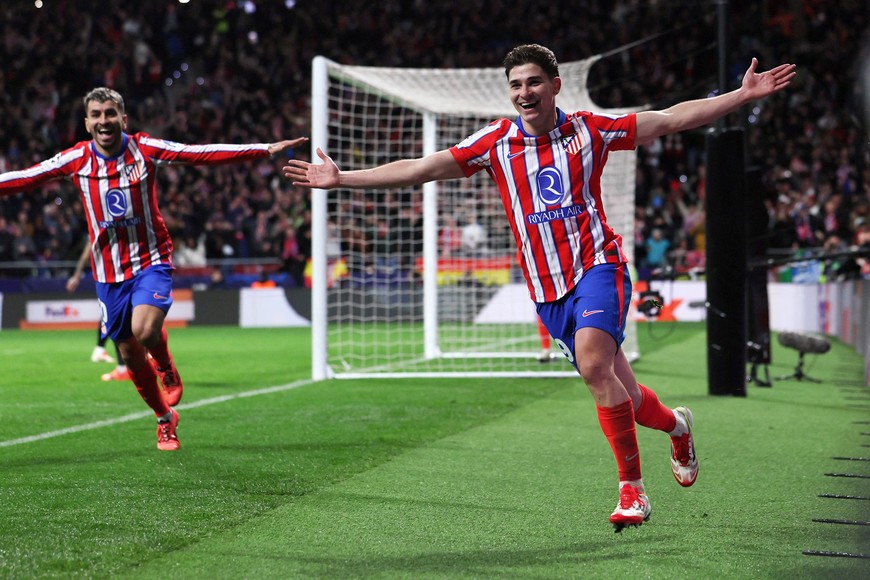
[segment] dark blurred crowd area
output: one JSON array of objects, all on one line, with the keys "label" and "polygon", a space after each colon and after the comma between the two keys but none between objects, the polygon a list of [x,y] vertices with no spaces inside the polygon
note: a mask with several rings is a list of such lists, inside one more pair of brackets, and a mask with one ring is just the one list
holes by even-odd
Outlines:
[{"label": "dark blurred crowd area", "polygon": [[[679,101],[713,94],[718,85],[717,2],[636,0],[536,3],[532,12],[494,0],[444,1],[384,0],[380,2],[288,0],[153,2],[45,0],[41,8],[23,0],[0,5],[0,172],[26,168],[86,138],[82,96],[94,86],[110,86],[125,95],[130,130],[185,143],[268,142],[310,134],[310,62],[316,54],[347,64],[425,67],[499,67],[506,52],[518,43],[537,42],[551,47],[562,62],[607,53],[593,68],[588,83],[593,100],[604,108],[664,108]],[[735,0],[729,3],[727,80],[734,89],[754,55],[761,71],[787,61],[798,64],[798,76],[790,89],[732,115],[726,123],[747,130],[748,165],[760,168],[761,188],[768,215],[767,246],[771,252],[834,251],[870,244],[870,151],[866,129],[867,96],[860,72],[868,69],[867,0]],[[272,263],[293,284],[303,284],[303,268],[311,250],[309,195],[280,177],[280,159],[258,163],[218,167],[162,167],[158,174],[161,210],[175,241],[177,267],[202,268],[225,260]],[[678,274],[704,269],[705,134],[699,130],[664,138],[639,148],[634,239],[637,265],[643,277],[667,267]],[[79,201],[69,182],[57,182],[40,190],[0,199],[0,265],[15,262],[46,264],[41,268],[0,268],[0,276],[65,276],[51,263],[77,260],[87,234]],[[291,153],[307,158],[308,150]]]}]

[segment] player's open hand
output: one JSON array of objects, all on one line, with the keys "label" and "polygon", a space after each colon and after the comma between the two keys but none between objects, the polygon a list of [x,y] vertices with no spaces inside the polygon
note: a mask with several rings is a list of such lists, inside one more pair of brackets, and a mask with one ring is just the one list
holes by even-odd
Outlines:
[{"label": "player's open hand", "polygon": [[81,278],[81,274],[75,273],[67,280],[66,285],[65,285],[67,292],[72,293],[78,288]]},{"label": "player's open hand", "polygon": [[312,164],[305,161],[294,159],[288,161],[288,165],[282,168],[283,173],[285,177],[292,180],[294,185],[312,188],[330,189],[339,185],[339,169],[332,159],[319,148],[315,151],[323,162],[319,164]]},{"label": "player's open hand", "polygon": [[755,71],[758,65],[758,60],[753,57],[751,63],[742,81],[742,88],[747,94],[750,100],[762,98],[786,88],[790,83],[791,79],[795,77],[796,64],[782,64],[768,71],[757,73]]},{"label": "player's open hand", "polygon": [[269,154],[274,157],[276,155],[304,144],[309,140],[308,137],[302,137],[290,140],[285,140],[270,144],[268,148]]}]

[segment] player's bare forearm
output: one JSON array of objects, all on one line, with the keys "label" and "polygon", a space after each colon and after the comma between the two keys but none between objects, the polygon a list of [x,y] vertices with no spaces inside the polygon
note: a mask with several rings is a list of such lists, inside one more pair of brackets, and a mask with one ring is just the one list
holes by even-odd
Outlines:
[{"label": "player's bare forearm", "polygon": [[351,171],[343,171],[339,173],[339,184],[343,187],[353,188],[398,187],[413,185],[428,181],[418,168],[419,159],[407,159],[394,162],[373,168]]},{"label": "player's bare forearm", "polygon": [[740,88],[722,95],[706,99],[700,99],[682,102],[662,111],[645,111],[637,114],[637,141],[640,145],[660,136],[700,127],[711,123],[749,103],[785,89],[796,74],[794,64],[784,64],[762,73],[754,73],[759,61],[753,58],[751,64],[744,77]]},{"label": "player's bare forearm", "polygon": [[737,90],[716,97],[682,102],[667,109],[659,111],[646,111],[637,113],[637,142],[641,144],[660,136],[688,130],[707,125],[728,114],[738,109],[747,102],[742,94]]},{"label": "player's bare forearm", "polygon": [[340,186],[354,188],[389,187],[397,187],[417,185],[427,182],[462,177],[462,173],[449,151],[441,151],[423,158],[399,160],[374,168],[340,173]]},{"label": "player's bare forearm", "polygon": [[463,173],[449,152],[444,150],[422,158],[401,160],[368,169],[349,171],[341,171],[331,159],[318,149],[317,154],[323,162],[318,165],[299,160],[290,160],[283,170],[285,176],[293,181],[294,185],[306,187],[328,189],[339,187],[362,189],[384,187],[397,187],[421,184],[425,182],[463,177]]}]

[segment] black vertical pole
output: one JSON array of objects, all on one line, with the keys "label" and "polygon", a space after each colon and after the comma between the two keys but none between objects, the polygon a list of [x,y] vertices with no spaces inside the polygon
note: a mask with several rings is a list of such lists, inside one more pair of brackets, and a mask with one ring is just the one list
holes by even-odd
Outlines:
[{"label": "black vertical pole", "polygon": [[[728,91],[729,85],[727,77],[728,73],[728,46],[727,39],[728,17],[728,0],[716,0],[717,8],[718,36],[718,85],[719,95]],[[724,129],[725,118],[720,118],[716,123],[716,128],[720,130]]]},{"label": "black vertical pole", "polygon": [[[747,328],[746,304],[747,260],[745,198],[745,175],[744,132],[739,129],[726,129],[724,117],[716,122],[716,128],[707,134],[706,265],[708,384],[708,390],[711,395],[746,396]],[[728,91],[727,33],[728,23],[728,0],[716,0],[718,16],[719,95]]]},{"label": "black vertical pole", "polygon": [[708,390],[711,395],[746,396],[747,333],[746,298],[747,265],[746,202],[746,179],[744,145],[744,132],[741,128],[709,131],[707,138],[706,252]]}]

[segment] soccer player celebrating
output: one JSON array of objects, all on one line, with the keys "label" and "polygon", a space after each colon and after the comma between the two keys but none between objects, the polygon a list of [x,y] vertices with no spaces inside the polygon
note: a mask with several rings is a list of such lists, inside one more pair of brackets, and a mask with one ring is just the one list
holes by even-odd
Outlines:
[{"label": "soccer player celebrating", "polygon": [[0,174],[0,195],[7,195],[35,188],[51,180],[69,178],[79,192],[88,227],[91,264],[101,308],[104,333],[117,344],[138,392],[157,417],[157,447],[161,450],[176,450],[180,446],[176,431],[179,417],[174,407],[182,398],[183,384],[169,349],[164,321],[172,302],[172,241],[158,208],[155,175],[157,166],[170,163],[208,165],[226,164],[273,156],[304,143],[307,137],[267,144],[233,144],[187,145],[156,139],[144,133],[128,134],[124,100],[118,92],[107,88],[95,88],[84,97],[85,127],[93,140],[80,142],[53,157],[27,169]]},{"label": "soccer player celebrating", "polygon": [[739,89],[712,98],[682,102],[664,110],[608,116],[582,111],[566,113],[555,106],[561,85],[556,58],[550,49],[537,45],[521,45],[510,51],[504,61],[509,97],[519,116],[514,120],[498,119],[453,147],[416,159],[405,159],[364,170],[342,171],[318,148],[319,165],[292,159],[282,171],[298,185],[314,188],[370,188],[399,187],[470,176],[485,169],[497,185],[521,257],[524,276],[537,311],[553,338],[581,375],[595,400],[599,422],[617,461],[620,500],[610,518],[617,531],[628,525],[639,525],[651,515],[650,502],[643,484],[635,423],[669,433],[672,443],[672,471],[679,484],[690,487],[697,478],[698,464],[692,431],[694,417],[685,406],[671,410],[660,402],[654,391],[638,383],[621,347],[632,288],[620,235],[607,226],[599,180],[609,151],[635,148],[660,136],[706,125],[746,104],[784,89],[795,75],[795,65],[784,64],[766,72],[756,73],[758,62],[753,58]]}]

